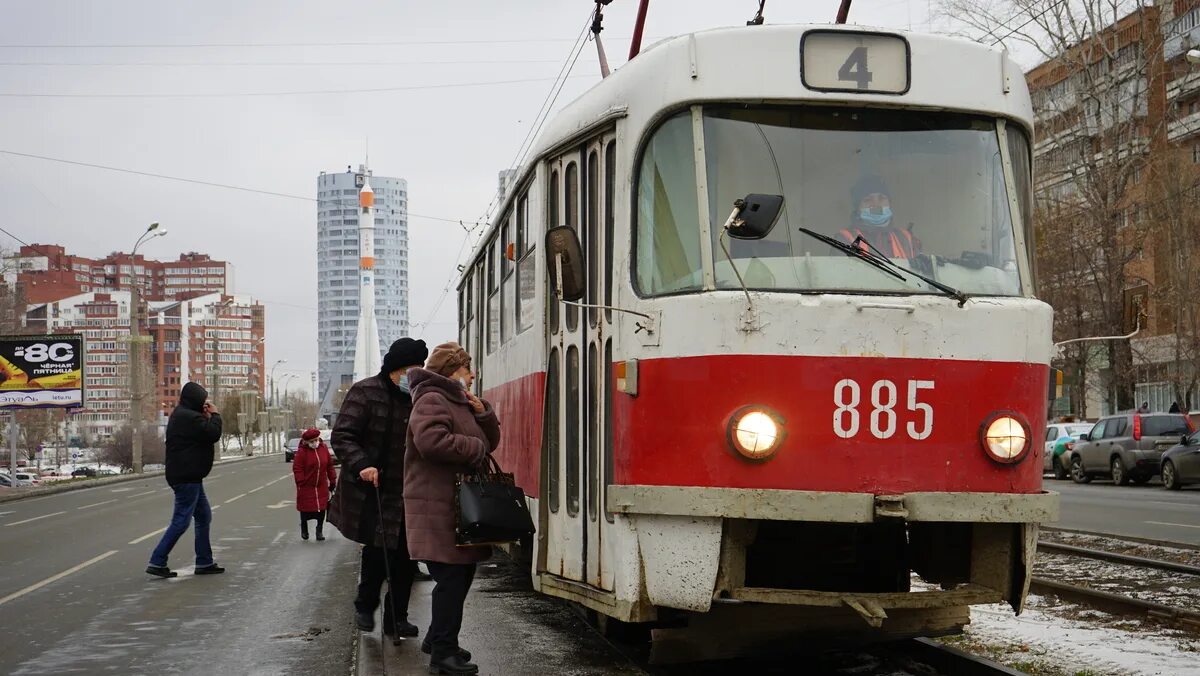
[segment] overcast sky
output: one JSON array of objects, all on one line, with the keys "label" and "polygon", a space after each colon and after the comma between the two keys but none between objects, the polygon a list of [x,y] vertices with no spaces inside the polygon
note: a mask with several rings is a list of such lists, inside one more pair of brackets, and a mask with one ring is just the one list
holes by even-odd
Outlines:
[{"label": "overcast sky", "polygon": [[[455,338],[455,297],[439,300],[455,275],[454,264],[465,234],[459,225],[424,217],[477,221],[495,194],[498,170],[508,167],[594,3],[583,0],[466,1],[228,0],[179,1],[0,1],[0,149],[294,195],[296,199],[183,183],[0,153],[0,226],[27,242],[64,244],[71,253],[93,256],[129,249],[148,223],[158,220],[170,233],[142,247],[148,258],[175,259],[181,252],[200,251],[235,264],[235,293],[252,295],[267,305],[268,363],[284,358],[305,384],[316,369],[316,206],[316,175],[362,162],[369,136],[371,164],[377,174],[407,178],[409,190],[411,320],[430,344]],[[758,8],[756,0],[652,0],[647,25],[648,40],[714,27],[744,24]],[[898,28],[927,29],[931,3],[926,0],[856,0],[851,22]],[[837,0],[768,0],[765,15],[768,23],[828,23],[836,13]],[[637,0],[615,0],[607,9],[603,37],[614,68],[625,61]],[[557,102],[558,109],[599,80],[595,49],[587,46]],[[387,88],[389,92],[313,93]],[[19,246],[4,234],[3,248]]]}]

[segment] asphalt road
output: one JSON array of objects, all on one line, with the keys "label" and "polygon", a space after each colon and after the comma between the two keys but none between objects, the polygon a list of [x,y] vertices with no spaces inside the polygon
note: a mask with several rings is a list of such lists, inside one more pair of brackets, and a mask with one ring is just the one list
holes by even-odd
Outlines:
[{"label": "asphalt road", "polygon": [[1179,491],[1166,491],[1156,479],[1143,486],[1116,486],[1108,482],[1094,481],[1090,484],[1080,485],[1069,481],[1058,481],[1047,478],[1043,487],[1061,494],[1061,513],[1059,522],[1051,525],[1064,528],[1183,543],[1200,546],[1200,485],[1188,486]]},{"label": "asphalt road", "polygon": [[352,596],[357,573],[357,547],[327,527],[325,542],[300,541],[290,466],[277,456],[217,466],[204,486],[215,511],[211,537],[215,558],[228,572],[214,576],[194,576],[193,536],[190,528],[177,545],[168,564],[181,575],[168,581],[144,573],[150,553],[170,518],[174,495],[161,477],[0,504],[0,673],[24,676],[39,674],[226,674],[230,675],[345,674],[353,662]]}]

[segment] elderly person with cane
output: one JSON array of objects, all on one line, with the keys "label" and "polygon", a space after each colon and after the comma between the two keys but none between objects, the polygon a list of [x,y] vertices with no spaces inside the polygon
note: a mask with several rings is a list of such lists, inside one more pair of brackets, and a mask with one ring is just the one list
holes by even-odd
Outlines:
[{"label": "elderly person with cane", "polygon": [[414,403],[409,425],[405,467],[405,511],[409,551],[414,559],[425,561],[436,584],[432,597],[432,620],[421,650],[431,654],[430,674],[478,674],[478,666],[470,662],[471,654],[459,646],[458,637],[462,623],[465,600],[475,574],[476,563],[490,557],[490,546],[457,546],[455,504],[456,476],[482,466],[501,441],[499,423],[491,405],[472,394],[469,389],[474,379],[469,354],[456,343],[446,343],[434,348],[424,369],[409,371]]},{"label": "elderly person with cane", "polygon": [[362,544],[360,579],[354,604],[356,624],[361,631],[373,632],[382,584],[387,579],[389,588],[384,600],[383,631],[394,639],[418,636],[418,628],[407,621],[408,604],[417,565],[409,556],[406,542],[403,494],[405,441],[412,407],[407,372],[423,363],[429,353],[424,342],[405,337],[395,341],[384,358],[381,373],[355,383],[347,393],[334,423],[331,439],[334,452],[341,461],[342,469],[334,496],[330,504],[329,521],[347,538]]}]

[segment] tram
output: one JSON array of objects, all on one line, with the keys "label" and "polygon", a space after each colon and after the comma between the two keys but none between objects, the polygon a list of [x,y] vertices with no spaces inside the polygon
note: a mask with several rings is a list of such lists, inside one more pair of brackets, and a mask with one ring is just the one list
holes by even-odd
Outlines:
[{"label": "tram", "polygon": [[1042,457],[1051,342],[1052,309],[1034,295],[1031,167],[1032,109],[1022,72],[1003,50],[957,39],[851,26],[766,25],[711,30],[662,40],[604,79],[551,119],[462,275],[458,289],[460,340],[476,358],[479,393],[495,404],[505,436],[496,456],[527,493],[538,526],[530,557],[534,588],[625,623],[656,623],[655,638],[686,643],[695,657],[720,657],[742,638],[746,644],[794,636],[887,638],[960,632],[972,605],[1006,602],[1019,614],[1026,598],[1040,522],[1057,520],[1057,496],[1042,490]]}]

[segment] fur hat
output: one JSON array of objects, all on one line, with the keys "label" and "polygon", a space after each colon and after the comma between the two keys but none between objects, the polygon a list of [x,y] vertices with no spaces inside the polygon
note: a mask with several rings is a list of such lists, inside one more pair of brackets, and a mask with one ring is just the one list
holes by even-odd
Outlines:
[{"label": "fur hat", "polygon": [[427,346],[423,340],[415,340],[408,337],[404,337],[393,342],[383,360],[381,371],[385,374],[389,374],[395,371],[408,366],[421,366],[429,355]]},{"label": "fur hat", "polygon": [[303,432],[300,438],[304,441],[309,441],[320,438],[320,431],[315,428],[310,428]]},{"label": "fur hat", "polygon": [[449,377],[463,366],[470,367],[471,357],[457,342],[447,342],[434,348],[426,363],[425,368],[442,376]]}]

